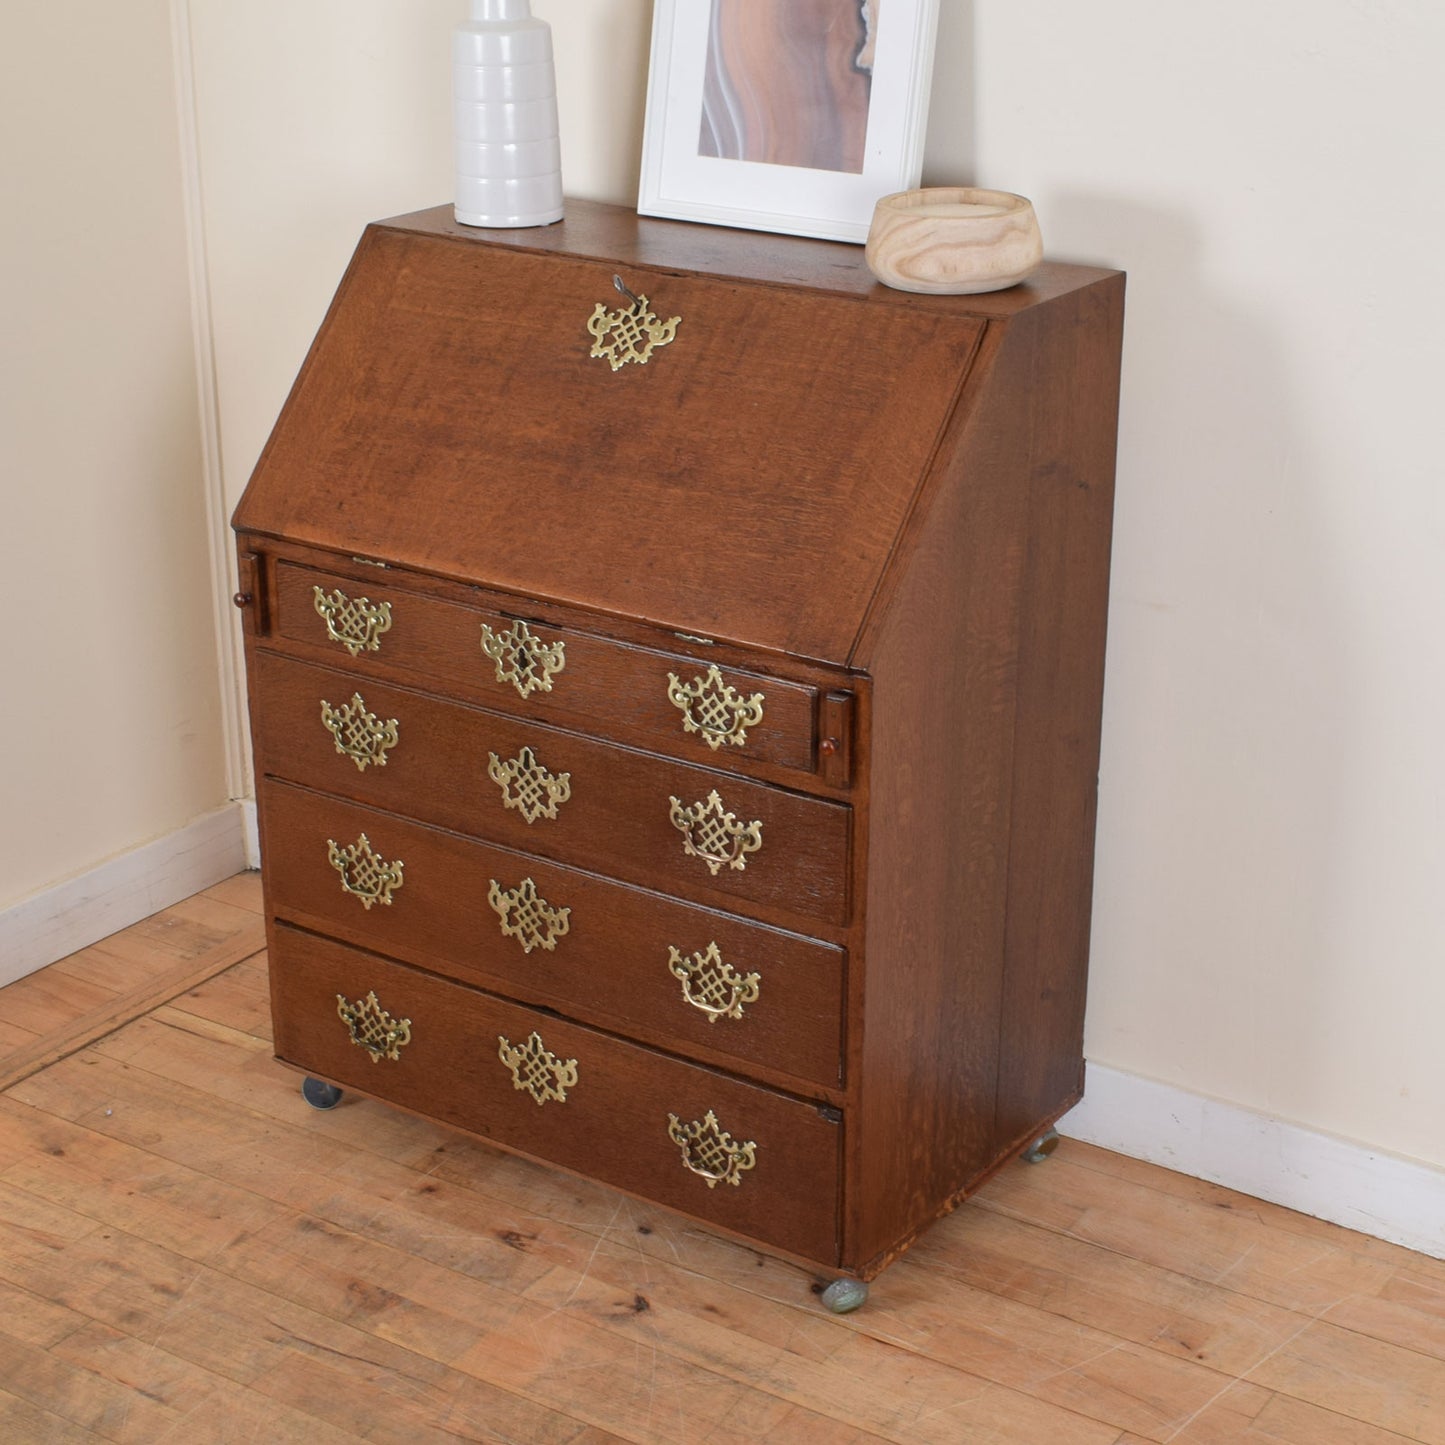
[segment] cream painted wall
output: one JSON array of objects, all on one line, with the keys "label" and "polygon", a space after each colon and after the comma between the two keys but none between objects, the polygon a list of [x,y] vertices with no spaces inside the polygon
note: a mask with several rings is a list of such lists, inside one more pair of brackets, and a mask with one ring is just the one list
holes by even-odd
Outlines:
[{"label": "cream painted wall", "polygon": [[1115,262],[1131,272],[1088,1042],[1090,1058],[1436,1164],[1445,1164],[1445,929],[1439,903],[1445,871],[1445,760],[1439,720],[1444,709],[1445,528],[1433,397],[1445,370],[1445,283],[1436,248],[1445,220],[1445,171],[1425,158],[1445,125],[1439,80],[1445,12],[1424,0],[1327,5],[1219,0],[1186,27],[1176,7],[1107,0],[1088,6],[986,2],[976,6],[978,179],[1030,193],[1056,253]]},{"label": "cream painted wall", "polygon": [[81,9],[38,0],[8,5],[0,57],[0,275],[0,598],[0,711],[4,718],[0,790],[0,908],[184,824],[226,802],[210,575],[208,566],[169,12],[166,0]]},{"label": "cream painted wall", "polygon": [[[1088,1049],[1093,1059],[1445,1167],[1445,1056],[1436,1037],[1445,1002],[1439,878],[1445,873],[1441,543],[1444,530],[1431,393],[1444,373],[1441,270],[1432,251],[1445,226],[1445,183],[1420,146],[1442,128],[1436,71],[1445,46],[1445,12],[1423,0],[1169,6],[1130,0],[944,0],[925,178],[1017,188],[1035,198],[1052,255],[1120,264],[1131,273]],[[238,495],[364,220],[448,200],[447,44],[462,0],[191,1],[227,488]],[[566,184],[573,193],[629,202],[635,195],[650,7],[646,0],[535,0],[557,38]]]}]

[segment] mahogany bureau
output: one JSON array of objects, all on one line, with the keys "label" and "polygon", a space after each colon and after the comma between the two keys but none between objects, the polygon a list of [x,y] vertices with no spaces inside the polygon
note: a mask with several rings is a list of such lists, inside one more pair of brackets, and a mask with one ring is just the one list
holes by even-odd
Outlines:
[{"label": "mahogany bureau", "polygon": [[844,1280],[846,1303],[925,1226],[1036,1139],[1079,1097],[1123,294],[1119,273],[1049,264],[1025,287],[981,297],[916,297],[873,284],[858,247],[672,223],[575,200],[559,226],[497,233],[455,226],[448,207],[368,227],[236,513],[268,925],[276,1051],[320,1107],[355,1089],[604,1182]]}]

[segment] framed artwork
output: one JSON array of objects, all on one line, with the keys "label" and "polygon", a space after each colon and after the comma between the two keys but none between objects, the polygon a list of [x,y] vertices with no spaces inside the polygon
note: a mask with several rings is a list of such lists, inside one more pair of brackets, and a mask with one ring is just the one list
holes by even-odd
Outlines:
[{"label": "framed artwork", "polygon": [[937,0],[655,0],[639,211],[646,214],[863,243],[877,197],[918,185],[937,23]]}]

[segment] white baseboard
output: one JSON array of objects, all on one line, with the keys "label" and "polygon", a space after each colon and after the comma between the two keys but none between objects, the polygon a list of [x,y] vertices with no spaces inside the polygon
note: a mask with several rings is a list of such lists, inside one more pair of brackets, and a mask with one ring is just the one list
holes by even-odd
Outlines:
[{"label": "white baseboard", "polygon": [[166,836],[114,858],[0,912],[0,986],[8,984],[249,867],[241,804],[233,802]]},{"label": "white baseboard", "polygon": [[1122,1071],[1091,1063],[1087,1069],[1085,1099],[1058,1123],[1061,1134],[1199,1178],[1440,1258],[1445,1258],[1445,1171]]},{"label": "white baseboard", "polygon": [[241,809],[245,859],[245,865],[248,869],[259,870],[261,863],[256,799],[252,798],[241,799],[239,805]]}]

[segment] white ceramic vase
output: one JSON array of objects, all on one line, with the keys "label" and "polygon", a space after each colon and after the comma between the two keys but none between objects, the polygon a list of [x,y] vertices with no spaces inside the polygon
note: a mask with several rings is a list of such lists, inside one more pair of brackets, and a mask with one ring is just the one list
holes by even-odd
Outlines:
[{"label": "white ceramic vase", "polygon": [[486,227],[523,227],[549,224],[563,218],[563,204],[555,75],[550,26],[531,15],[530,0],[470,0],[472,17],[453,33],[455,217],[462,224]]}]

